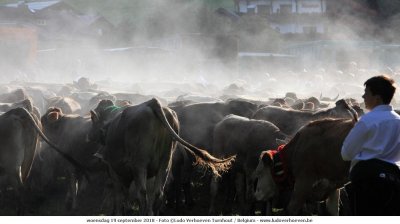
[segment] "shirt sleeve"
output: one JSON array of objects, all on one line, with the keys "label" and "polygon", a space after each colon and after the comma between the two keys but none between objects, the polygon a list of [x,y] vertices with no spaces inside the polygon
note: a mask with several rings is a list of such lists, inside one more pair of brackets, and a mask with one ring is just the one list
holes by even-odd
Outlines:
[{"label": "shirt sleeve", "polygon": [[342,158],[346,161],[350,161],[354,159],[356,155],[360,153],[362,151],[362,147],[365,142],[366,137],[368,132],[367,127],[364,123],[359,121],[356,124],[353,128],[349,133],[344,141],[341,151]]}]

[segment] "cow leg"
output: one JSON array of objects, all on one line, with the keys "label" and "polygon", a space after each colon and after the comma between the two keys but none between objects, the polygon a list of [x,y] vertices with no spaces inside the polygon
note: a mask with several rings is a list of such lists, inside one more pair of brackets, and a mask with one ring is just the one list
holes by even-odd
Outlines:
[{"label": "cow leg", "polygon": [[194,174],[193,167],[193,161],[189,158],[188,157],[186,151],[184,154],[184,164],[180,170],[181,174],[181,181],[185,199],[185,204],[189,209],[193,207],[194,206],[194,202],[193,197],[191,191],[192,186],[191,185],[192,175]]},{"label": "cow leg", "polygon": [[67,210],[76,210],[77,208],[77,202],[78,184],[78,179],[75,173],[71,172],[69,172],[69,184],[66,197],[66,204]]},{"label": "cow leg", "polygon": [[182,186],[184,193],[185,200],[185,204],[189,209],[193,207],[194,203],[193,198],[191,191],[191,183],[189,182],[185,182],[187,183],[183,183]]},{"label": "cow leg", "polygon": [[307,197],[308,196],[312,194],[312,187],[313,181],[305,176],[298,176],[300,177],[296,178],[296,182],[294,188],[290,201],[288,205],[287,210],[288,215],[299,215],[302,209],[302,208],[306,201]]},{"label": "cow leg", "polygon": [[10,197],[14,199],[15,199],[16,205],[15,203],[16,213],[18,215],[22,215],[24,214],[24,210],[23,195],[22,196],[23,190],[23,183],[22,183],[19,175],[20,171],[18,167],[17,172],[12,175],[9,176],[9,182],[12,187],[13,197]]},{"label": "cow leg", "polygon": [[164,188],[164,193],[165,195],[163,205],[161,209],[164,211],[166,209],[175,209],[175,210],[178,214],[180,210],[180,204],[179,206],[177,200],[177,195],[179,192],[177,189],[175,177],[167,177],[170,179],[172,178],[172,180],[168,180],[167,181]]},{"label": "cow leg", "polygon": [[106,194],[106,198],[109,199],[111,198],[111,206],[112,208],[111,215],[123,215],[124,213],[124,208],[125,196],[128,194],[126,189],[120,181],[118,176],[114,171],[110,165],[108,163],[108,174],[110,179],[108,180],[110,181],[106,186],[112,194]]},{"label": "cow leg", "polygon": [[146,186],[147,192],[146,190],[147,198],[147,206],[146,215],[154,216],[153,215],[153,206],[155,205],[155,201],[156,201],[158,186],[156,185],[158,184],[157,177],[151,177],[153,178],[148,178],[146,182]]},{"label": "cow leg", "polygon": [[1,187],[0,190],[0,209],[3,209],[5,204],[6,204],[5,201],[5,193],[3,189]]},{"label": "cow leg", "polygon": [[127,200],[126,196],[127,194],[126,189],[121,182],[115,182],[114,180],[113,187],[114,200],[113,207],[113,214],[118,215],[126,215],[126,207],[125,205]]},{"label": "cow leg", "polygon": [[162,184],[165,179],[165,169],[160,169],[159,173],[154,177],[147,181],[147,185],[148,205],[148,209],[147,214],[152,216],[155,215],[159,215],[159,212],[162,204],[163,198],[163,187],[162,189],[163,184]]},{"label": "cow leg", "polygon": [[215,215],[216,212],[215,207],[215,202],[216,196],[218,192],[219,183],[219,179],[216,178],[218,177],[212,177],[210,184],[210,203],[209,212],[208,210],[209,215]]},{"label": "cow leg", "polygon": [[180,210],[182,205],[181,190],[181,181],[182,183],[181,177],[181,173],[179,168],[172,169],[173,175],[172,188],[171,190],[173,195],[170,200],[171,203],[175,203],[175,209],[178,213]]},{"label": "cow leg", "polygon": [[246,203],[248,206],[248,214],[246,215],[255,215],[256,203],[256,201],[254,197],[254,183],[255,179],[252,174],[252,172],[246,172],[245,179],[245,189],[246,193],[245,197]]},{"label": "cow leg", "polygon": [[100,207],[102,212],[108,215],[112,215],[113,213],[112,209],[110,212],[109,208],[113,209],[114,203],[113,190],[114,192],[112,180],[108,178],[108,179],[105,180],[103,195],[103,201]]},{"label": "cow leg", "polygon": [[223,206],[224,204],[223,214],[226,215],[231,215],[232,213],[232,209],[234,202],[236,190],[236,186],[235,171],[230,171],[232,172],[228,172],[224,177],[223,182],[224,189],[227,189],[223,192],[225,193],[224,197],[225,197]]},{"label": "cow leg", "polygon": [[0,209],[3,209],[6,204],[6,196],[7,178],[1,171],[2,171],[0,166]]},{"label": "cow leg", "polygon": [[352,215],[352,211],[350,203],[350,198],[351,190],[349,185],[345,185],[345,187],[339,189],[339,215],[342,216],[350,216]]},{"label": "cow leg", "polygon": [[164,168],[161,168],[155,178],[155,182],[153,186],[155,187],[154,192],[154,200],[151,205],[153,206],[151,207],[154,214],[155,215],[159,215],[159,212],[162,204],[164,200],[164,184],[166,180],[167,176],[166,172]]},{"label": "cow leg", "polygon": [[136,172],[132,172],[136,174],[135,177],[135,187],[138,194],[139,206],[139,215],[146,215],[146,213],[148,210],[148,205],[147,190],[146,186],[147,172],[146,170],[139,170]]},{"label": "cow leg", "polygon": [[236,193],[240,206],[241,211],[241,215],[249,215],[249,207],[247,203],[246,202],[246,194],[245,177],[243,173],[239,172],[236,175],[235,179]]},{"label": "cow leg", "polygon": [[339,203],[340,193],[339,189],[335,189],[328,197],[328,198],[325,203],[326,203],[326,208],[329,214],[332,215],[338,216],[339,214]]},{"label": "cow leg", "polygon": [[262,213],[263,216],[271,216],[273,215],[272,208],[273,208],[272,205],[272,199],[269,200],[265,202],[261,202],[263,203],[263,207],[262,205],[263,208]]}]

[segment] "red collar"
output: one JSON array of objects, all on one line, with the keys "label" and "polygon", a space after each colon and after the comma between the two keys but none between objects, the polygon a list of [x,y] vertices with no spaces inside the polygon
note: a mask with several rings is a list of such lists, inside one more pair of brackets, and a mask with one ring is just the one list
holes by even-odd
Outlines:
[{"label": "red collar", "polygon": [[285,149],[285,145],[281,145],[275,150],[270,150],[266,152],[273,158],[273,166],[271,170],[271,173],[274,180],[281,190],[292,188],[294,184],[294,179],[292,173],[289,171],[287,157]]}]

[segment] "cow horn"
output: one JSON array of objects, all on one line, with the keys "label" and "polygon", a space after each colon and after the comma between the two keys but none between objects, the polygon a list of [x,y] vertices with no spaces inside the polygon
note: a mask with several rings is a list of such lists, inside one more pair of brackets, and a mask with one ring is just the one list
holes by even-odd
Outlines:
[{"label": "cow horn", "polygon": [[331,101],[336,101],[339,97],[339,92],[338,95]]}]

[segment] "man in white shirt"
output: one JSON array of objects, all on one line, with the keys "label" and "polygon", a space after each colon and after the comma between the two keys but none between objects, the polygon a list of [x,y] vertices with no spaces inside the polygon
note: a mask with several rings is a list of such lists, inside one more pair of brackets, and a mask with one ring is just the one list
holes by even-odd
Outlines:
[{"label": "man in white shirt", "polygon": [[351,161],[350,176],[351,184],[346,187],[346,190],[350,190],[349,194],[350,202],[354,215],[400,215],[400,116],[395,112],[390,104],[396,89],[394,80],[387,76],[382,75],[373,77],[369,79],[364,83],[365,87],[365,92],[363,96],[365,106],[370,112],[366,114],[357,122],[344,141],[341,152],[343,160],[347,161]]}]

